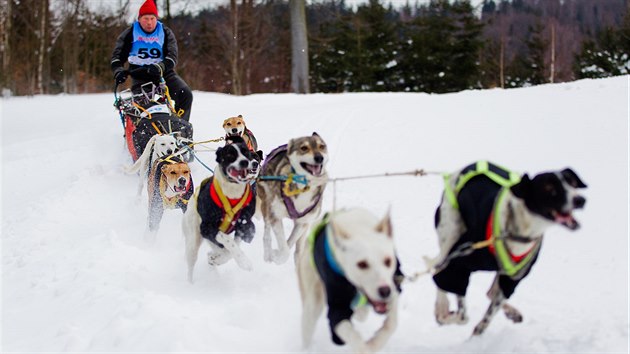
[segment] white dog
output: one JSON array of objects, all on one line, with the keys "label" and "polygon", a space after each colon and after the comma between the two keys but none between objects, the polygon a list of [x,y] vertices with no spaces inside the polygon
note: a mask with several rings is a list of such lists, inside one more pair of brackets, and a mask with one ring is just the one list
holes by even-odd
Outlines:
[{"label": "white dog", "polygon": [[[303,343],[306,348],[310,345],[316,322],[327,303],[329,321],[333,342],[340,345],[346,343],[350,346],[353,352],[375,352],[382,348],[397,326],[397,304],[402,277],[395,251],[389,214],[380,220],[364,209],[341,210],[333,214],[325,215],[322,221],[314,227],[309,237],[300,240],[296,263],[303,308],[302,319],[302,331]],[[369,340],[365,341],[353,326],[351,321],[352,317],[362,321],[367,314],[369,304],[377,313],[386,315],[383,324]],[[359,299],[359,308],[353,306]]]},{"label": "white dog", "polygon": [[154,135],[148,142],[142,154],[134,164],[126,168],[125,171],[130,174],[139,172],[140,176],[138,185],[137,196],[140,197],[144,186],[144,183],[148,177],[151,167],[155,162],[157,160],[162,157],[173,154],[177,148],[177,139],[172,135],[167,134],[163,135]]}]

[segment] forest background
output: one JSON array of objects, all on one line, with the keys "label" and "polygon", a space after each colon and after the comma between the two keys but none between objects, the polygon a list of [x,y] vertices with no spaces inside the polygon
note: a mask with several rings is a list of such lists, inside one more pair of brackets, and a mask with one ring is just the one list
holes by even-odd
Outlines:
[{"label": "forest background", "polygon": [[[551,82],[563,82],[586,78],[616,76],[630,73],[630,0],[484,0],[475,7],[469,0],[432,0],[428,3],[370,0],[353,7],[342,0],[301,0],[304,5],[308,44],[308,92],[370,92],[397,91],[443,93],[469,89],[522,87]],[[114,88],[109,63],[116,36],[129,25],[135,11],[128,1],[120,0],[108,8],[91,6],[90,0],[0,0],[0,51],[1,61],[0,84],[3,96],[16,95],[107,92]],[[179,62],[176,69],[194,90],[228,93],[236,95],[292,92],[292,56],[290,0],[249,0],[197,1],[195,11],[180,6],[176,13],[171,12],[178,0],[157,1],[162,21],[175,32],[179,46]]]}]

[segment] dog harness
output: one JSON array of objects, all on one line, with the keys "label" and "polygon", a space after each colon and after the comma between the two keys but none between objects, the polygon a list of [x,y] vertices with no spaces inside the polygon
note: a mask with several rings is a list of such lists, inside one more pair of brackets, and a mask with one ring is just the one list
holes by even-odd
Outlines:
[{"label": "dog harness", "polygon": [[468,166],[461,171],[455,186],[455,190],[452,189],[449,181],[452,174],[444,174],[443,177],[445,181],[445,195],[447,199],[455,209],[460,209],[457,200],[457,196],[462,189],[472,178],[480,175],[484,175],[502,187],[510,187],[520,182],[520,175],[504,168],[484,160],[481,160]]},{"label": "dog harness", "polygon": [[499,192],[494,205],[493,210],[488,219],[486,231],[486,240],[491,241],[488,246],[490,251],[496,258],[502,273],[514,278],[519,278],[519,274],[530,262],[533,256],[539,249],[541,242],[539,241],[524,255],[517,256],[510,254],[505,245],[504,238],[501,232],[500,207],[501,203],[510,187],[520,182],[520,175],[490,162],[481,160],[466,167],[461,171],[456,183],[454,191],[450,186],[450,174],[444,174],[445,184],[445,196],[454,208],[459,209],[459,205],[457,201],[457,195],[472,178],[483,175],[502,187]]},{"label": "dog harness", "polygon": [[[309,190],[308,181],[304,175],[296,175],[295,170],[291,166],[291,173],[287,176],[260,176],[260,180],[275,180],[284,181],[284,186],[281,190],[281,195],[289,216],[293,220],[301,218],[309,213],[318,206],[322,194],[320,190],[318,194],[317,192],[315,199],[311,205],[301,212],[297,210],[291,197]],[[284,144],[271,151],[266,158],[260,171],[266,171],[267,163],[277,156],[282,153],[286,153],[288,149],[288,145]],[[297,187],[297,183],[306,185],[301,189]]]},{"label": "dog harness", "polygon": [[237,220],[241,210],[249,205],[252,199],[250,184],[246,184],[245,191],[240,199],[230,199],[225,196],[217,179],[214,177],[210,189],[210,196],[214,203],[221,208],[224,214],[221,222],[219,226],[219,230],[224,233],[227,234],[233,231]]},{"label": "dog harness", "polygon": [[532,247],[525,254],[519,255],[514,255],[510,253],[505,244],[503,236],[501,232],[500,207],[501,203],[507,193],[508,188],[503,187],[498,194],[493,211],[489,216],[486,231],[486,240],[494,240],[489,245],[489,250],[497,259],[498,264],[502,273],[514,279],[521,279],[526,271],[532,263],[534,256],[538,254],[542,242],[542,238],[537,239]]}]

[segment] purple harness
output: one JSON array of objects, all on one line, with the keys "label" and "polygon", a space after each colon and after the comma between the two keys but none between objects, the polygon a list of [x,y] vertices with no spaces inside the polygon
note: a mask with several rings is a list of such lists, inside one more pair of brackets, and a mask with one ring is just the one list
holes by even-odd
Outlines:
[{"label": "purple harness", "polygon": [[[303,217],[309,213],[317,206],[320,201],[321,197],[321,193],[318,193],[314,202],[314,203],[307,208],[302,212],[298,212],[293,201],[290,197],[285,194],[283,189],[281,189],[281,195],[288,213],[289,217],[293,220]],[[261,171],[266,171],[267,163],[271,160],[279,155],[279,154],[287,152],[288,148],[287,143],[276,148],[269,153],[264,161],[262,166]],[[265,176],[259,176],[262,177],[267,177]],[[281,177],[279,176],[273,176],[276,177]]]}]

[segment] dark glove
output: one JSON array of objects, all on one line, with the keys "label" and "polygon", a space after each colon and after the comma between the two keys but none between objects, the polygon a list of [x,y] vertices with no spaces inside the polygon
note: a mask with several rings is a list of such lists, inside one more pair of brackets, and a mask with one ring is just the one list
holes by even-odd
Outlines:
[{"label": "dark glove", "polygon": [[156,63],[148,65],[146,71],[147,69],[147,76],[155,79],[159,79],[164,76],[163,75],[165,68],[164,64],[161,61],[160,63]]},{"label": "dark glove", "polygon": [[117,85],[123,84],[126,80],[129,74],[129,72],[128,71],[121,68],[115,72],[114,77],[115,81]]}]

